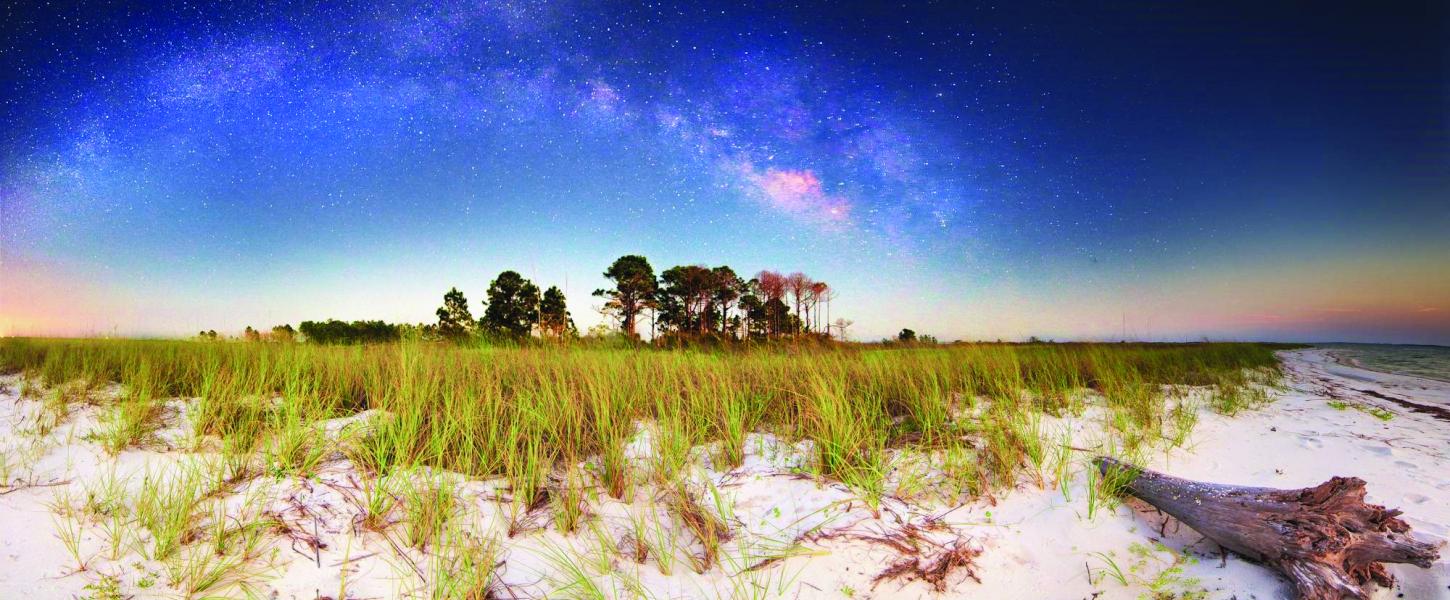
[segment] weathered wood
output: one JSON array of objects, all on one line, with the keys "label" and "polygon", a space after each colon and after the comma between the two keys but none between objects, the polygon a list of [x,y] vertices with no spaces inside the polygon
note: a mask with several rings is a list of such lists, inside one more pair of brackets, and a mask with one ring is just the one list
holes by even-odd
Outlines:
[{"label": "weathered wood", "polygon": [[1410,538],[1409,525],[1397,517],[1401,511],[1365,503],[1365,481],[1352,477],[1335,477],[1315,487],[1292,490],[1237,486],[1191,481],[1140,468],[1102,456],[1095,461],[1103,475],[1123,478],[1125,491],[1172,516],[1228,550],[1276,569],[1291,581],[1301,600],[1338,600],[1346,597],[1363,599],[1369,596],[1362,586],[1371,582],[1389,587],[1394,581],[1382,563],[1408,563],[1427,569],[1438,556],[1437,546]]}]

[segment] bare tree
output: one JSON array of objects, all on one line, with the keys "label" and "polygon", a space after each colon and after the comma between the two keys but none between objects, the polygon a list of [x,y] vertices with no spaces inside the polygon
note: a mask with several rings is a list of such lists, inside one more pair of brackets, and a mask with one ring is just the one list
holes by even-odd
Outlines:
[{"label": "bare tree", "polygon": [[786,288],[792,299],[795,314],[800,318],[803,327],[808,327],[809,323],[807,316],[802,310],[807,300],[813,282],[808,276],[801,272],[795,272],[786,277]]},{"label": "bare tree", "polygon": [[[782,302],[786,294],[787,278],[778,272],[765,270],[756,274],[757,286],[763,299],[766,303],[775,302]],[[782,325],[778,314],[772,314],[769,323],[769,335],[778,335]]]},{"label": "bare tree", "polygon": [[808,297],[810,310],[812,317],[812,331],[821,331],[820,315],[817,308],[821,301],[825,299],[830,289],[828,284],[822,281],[815,281],[810,284]]}]

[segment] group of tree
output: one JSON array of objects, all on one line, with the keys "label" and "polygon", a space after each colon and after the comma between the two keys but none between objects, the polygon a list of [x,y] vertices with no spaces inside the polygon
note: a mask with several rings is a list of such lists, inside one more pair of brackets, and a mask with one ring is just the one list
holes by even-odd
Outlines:
[{"label": "group of tree", "polygon": [[[323,344],[349,344],[390,342],[400,340],[402,327],[379,320],[363,320],[349,322],[333,319],[321,322],[303,321],[296,330],[309,342]],[[283,326],[289,330],[291,326]]]},{"label": "group of tree", "polygon": [[271,328],[270,338],[272,341],[285,342],[290,342],[295,340],[297,336],[297,331],[289,324],[285,324],[275,326]]},{"label": "group of tree", "polygon": [[475,321],[468,307],[468,301],[462,292],[453,287],[444,296],[444,304],[435,312],[438,320],[432,330],[439,338],[457,341],[477,335],[494,339],[524,339],[536,333],[543,338],[560,339],[578,335],[567,306],[565,295],[557,286],[551,286],[541,294],[535,284],[515,271],[508,270],[499,274],[489,285],[482,318]]},{"label": "group of tree", "polygon": [[[273,326],[269,332],[264,332],[247,325],[242,334],[238,339],[250,342],[289,342],[296,341],[298,331],[289,324]],[[198,338],[203,340],[214,341],[222,338],[213,330],[199,331]]]},{"label": "group of tree", "polygon": [[938,339],[931,335],[924,335],[918,336],[917,332],[909,328],[904,328],[898,334],[894,341],[889,339],[883,340],[883,344],[897,343],[911,345],[921,344],[922,345],[934,345],[939,343]]},{"label": "group of tree", "polygon": [[[746,279],[729,266],[679,265],[656,274],[646,257],[629,254],[614,261],[603,274],[614,286],[593,292],[605,301],[600,311],[613,318],[624,338],[639,339],[642,320],[648,319],[651,339],[665,342],[687,339],[743,340],[814,339],[846,339],[850,320],[830,318],[830,301],[836,297],[833,288],[800,272],[787,274],[765,269]],[[391,324],[380,321],[303,321],[295,330],[289,325],[277,325],[266,334],[247,326],[242,338],[249,341],[304,341],[321,344],[374,343],[396,341],[406,333],[428,339],[459,341],[472,339],[517,340],[535,337],[562,340],[579,336],[563,292],[554,285],[544,291],[514,270],[505,270],[489,283],[480,318],[475,319],[463,292],[455,287],[445,293],[434,323],[413,326]],[[900,341],[915,342],[912,331],[903,330]],[[200,333],[203,339],[217,339],[213,330]]]},{"label": "group of tree", "polygon": [[594,291],[594,295],[605,299],[604,312],[614,317],[624,336],[640,338],[639,320],[648,316],[653,338],[707,337],[734,340],[759,340],[806,336],[831,338],[833,328],[843,337],[850,322],[843,319],[830,323],[829,302],[836,296],[829,285],[799,272],[788,274],[765,270],[746,280],[728,266],[682,265],[669,268],[657,276],[645,256],[627,255],[616,260],[603,274],[615,286]]}]

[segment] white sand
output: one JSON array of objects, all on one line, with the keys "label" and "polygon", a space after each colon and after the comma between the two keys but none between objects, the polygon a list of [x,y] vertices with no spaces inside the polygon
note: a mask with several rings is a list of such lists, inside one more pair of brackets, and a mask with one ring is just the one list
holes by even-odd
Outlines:
[{"label": "white sand", "polygon": [[[994,500],[947,507],[913,492],[906,462],[892,478],[899,497],[886,499],[876,516],[843,484],[821,483],[793,473],[810,451],[810,442],[783,443],[768,435],[753,435],[745,465],[724,473],[701,467],[691,478],[706,504],[726,518],[734,534],[715,566],[697,575],[687,555],[700,549],[642,486],[628,503],[601,497],[589,501],[590,518],[578,534],[562,536],[542,513],[536,528],[504,540],[498,594],[518,597],[577,596],[581,590],[564,588],[563,565],[550,556],[574,555],[606,596],[667,598],[802,597],[1138,598],[1153,591],[1204,590],[1209,598],[1288,598],[1288,586],[1266,568],[1227,556],[1189,530],[1131,502],[1089,518],[1084,483],[1076,477],[1067,492],[1026,484]],[[1288,386],[1269,407],[1230,418],[1204,412],[1186,447],[1156,456],[1148,466],[1177,476],[1228,483],[1292,488],[1314,485],[1334,475],[1353,475],[1368,480],[1369,501],[1401,508],[1419,538],[1440,542],[1450,534],[1450,423],[1387,398],[1450,408],[1450,383],[1382,374],[1337,364],[1322,349],[1284,353]],[[105,574],[120,578],[125,595],[141,598],[178,596],[166,586],[165,569],[131,551],[111,562],[101,529],[89,524],[81,540],[88,568],[80,572],[60,541],[49,503],[63,489],[77,496],[111,469],[122,474],[155,471],[188,459],[183,411],[162,434],[175,449],[128,450],[113,460],[83,436],[97,426],[97,408],[78,407],[66,423],[38,441],[25,431],[39,407],[17,397],[19,382],[12,376],[0,403],[0,445],[12,462],[27,463],[9,476],[47,486],[6,488],[0,498],[0,598],[72,598]],[[251,506],[271,511],[302,536],[273,538],[273,567],[255,586],[261,597],[308,599],[337,596],[344,578],[350,598],[386,598],[425,594],[431,556],[400,548],[401,525],[384,536],[356,529],[361,479],[346,460],[333,460],[313,479],[261,477],[225,500],[235,513],[249,490],[265,500]],[[961,569],[951,572],[944,595],[922,581],[872,580],[903,555],[880,539],[901,537],[914,530],[923,561],[964,543],[981,551],[972,568],[980,583]],[[1450,598],[1450,563],[1444,558],[1429,570],[1393,565],[1397,588],[1378,590],[1374,598]],[[504,532],[508,519],[500,482],[469,481],[458,480],[459,496],[478,530]],[[668,576],[653,556],[640,565],[614,549],[629,537],[631,517],[679,545]],[[1092,411],[1080,420],[1045,420],[1048,428],[1070,427],[1077,445],[1087,445],[1097,428]],[[1333,399],[1394,413],[1388,422],[1355,408],[1337,409],[1328,402]],[[644,464],[650,450],[646,429],[630,450]],[[1105,572],[1110,561],[1120,566],[1126,585]],[[1164,570],[1186,553],[1180,574]],[[324,547],[315,549],[305,542],[314,535]]]}]

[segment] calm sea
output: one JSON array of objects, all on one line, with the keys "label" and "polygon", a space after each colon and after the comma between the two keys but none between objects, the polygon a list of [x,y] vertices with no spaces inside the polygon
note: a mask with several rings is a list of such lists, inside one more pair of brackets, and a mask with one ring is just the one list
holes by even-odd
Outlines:
[{"label": "calm sea", "polygon": [[1326,344],[1321,346],[1331,349],[1335,355],[1363,368],[1383,372],[1410,375],[1450,382],[1450,347],[1440,346],[1361,344]]}]

